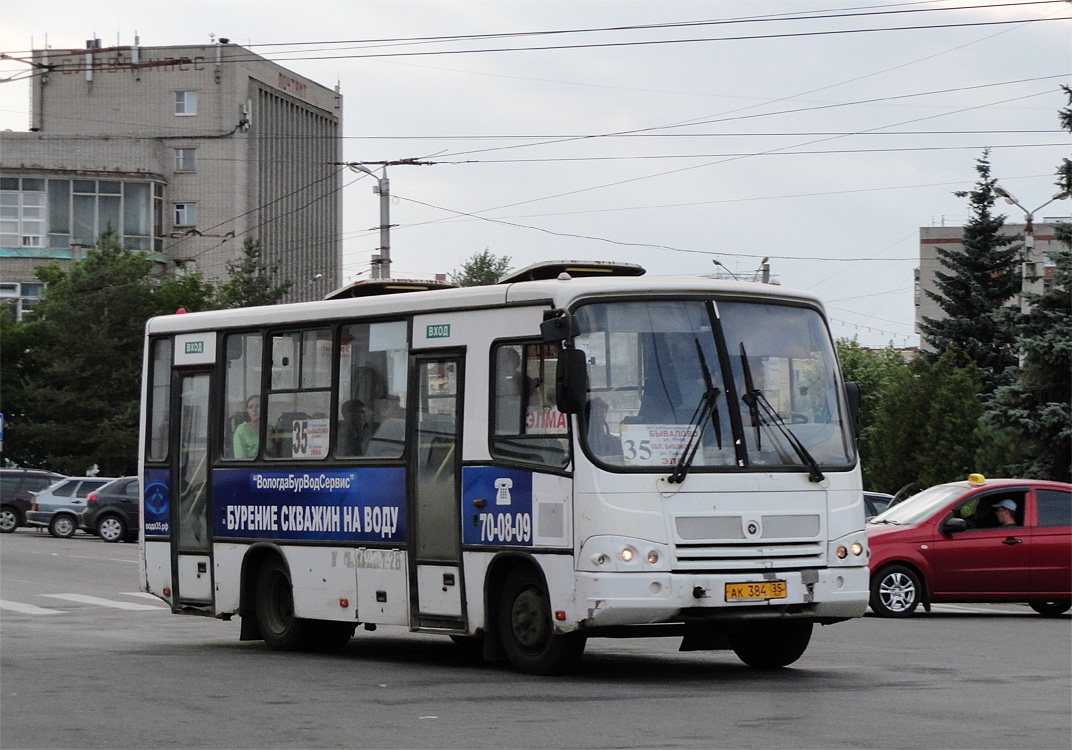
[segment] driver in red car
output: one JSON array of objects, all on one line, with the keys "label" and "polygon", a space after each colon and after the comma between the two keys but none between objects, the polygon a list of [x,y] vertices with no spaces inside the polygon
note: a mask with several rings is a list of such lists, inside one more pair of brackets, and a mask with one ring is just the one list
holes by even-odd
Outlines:
[{"label": "driver in red car", "polygon": [[1016,507],[1015,502],[1009,499],[1004,499],[993,504],[992,508],[994,509],[999,526],[1014,526],[1018,525],[1015,517]]}]

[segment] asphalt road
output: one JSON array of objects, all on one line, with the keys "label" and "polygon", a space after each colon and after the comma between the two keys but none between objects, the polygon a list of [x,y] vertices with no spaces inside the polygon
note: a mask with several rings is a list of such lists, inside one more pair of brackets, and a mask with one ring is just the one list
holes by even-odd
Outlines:
[{"label": "asphalt road", "polygon": [[809,651],[792,667],[774,672],[753,672],[729,652],[677,652],[678,639],[591,640],[579,671],[569,677],[536,678],[467,659],[448,639],[388,628],[358,634],[340,654],[277,654],[258,642],[238,642],[239,623],[172,615],[159,601],[137,592],[137,545],[109,544],[81,534],[67,541],[23,529],[0,538],[0,747],[5,748],[607,748],[1072,748],[1072,617],[1045,619],[1018,605],[945,606],[904,621],[867,618],[816,630]]}]

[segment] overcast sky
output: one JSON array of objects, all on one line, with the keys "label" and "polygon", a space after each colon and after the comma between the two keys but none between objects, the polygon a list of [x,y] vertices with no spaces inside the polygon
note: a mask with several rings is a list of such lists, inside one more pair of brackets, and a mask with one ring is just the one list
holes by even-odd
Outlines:
[{"label": "overcast sky", "polygon": [[[920,226],[963,224],[968,202],[952,194],[976,183],[975,164],[989,145],[993,174],[1030,209],[1054,195],[1054,171],[1071,149],[1056,120],[1072,70],[1072,6],[1069,2],[814,0],[685,1],[667,0],[325,0],[306,3],[240,0],[175,4],[120,0],[5,3],[0,50],[14,55],[34,47],[77,48],[93,37],[108,45],[184,45],[229,39],[344,94],[344,159],[366,163],[414,158],[435,164],[390,167],[393,276],[425,278],[452,271],[482,249],[511,258],[514,269],[547,259],[623,260],[644,265],[651,274],[707,275],[721,270],[712,261],[750,280],[765,255],[778,282],[816,292],[827,305],[834,333],[868,346],[915,345],[913,280]],[[344,182],[344,282],[368,276],[369,258],[378,246],[379,203],[368,176],[347,172]],[[27,66],[0,60],[0,89],[0,129],[25,131],[29,124]],[[1070,200],[1051,204],[1035,217],[1069,216]],[[1020,209],[1002,204],[1012,224],[1024,220]]]}]

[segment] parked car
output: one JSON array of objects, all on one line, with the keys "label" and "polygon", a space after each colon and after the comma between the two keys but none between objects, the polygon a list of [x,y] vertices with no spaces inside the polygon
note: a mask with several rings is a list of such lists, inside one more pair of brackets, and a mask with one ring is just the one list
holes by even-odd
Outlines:
[{"label": "parked car", "polygon": [[866,520],[870,521],[874,517],[888,509],[894,500],[894,496],[885,493],[869,492],[864,491],[864,498],[866,513]]},{"label": "parked car", "polygon": [[867,523],[872,611],[879,616],[902,617],[910,614],[921,604],[928,610],[933,602],[1025,602],[1042,615],[1058,615],[1072,608],[1072,484],[1028,479],[987,479],[975,473],[968,480],[934,486],[888,509]]},{"label": "parked car", "polygon": [[121,540],[130,541],[137,541],[139,532],[139,506],[140,484],[137,476],[116,479],[89,493],[86,498],[86,506],[82,516],[82,527],[107,542],[113,543]]},{"label": "parked car", "polygon": [[34,495],[30,511],[26,515],[26,525],[47,527],[52,535],[59,538],[68,538],[74,535],[82,523],[82,513],[86,506],[86,498],[89,493],[100,488],[110,482],[113,478],[91,477],[73,477],[61,480]]},{"label": "parked car", "polygon": [[0,471],[0,533],[9,533],[25,523],[26,513],[30,510],[33,494],[66,477],[54,472],[36,469],[6,468]]}]

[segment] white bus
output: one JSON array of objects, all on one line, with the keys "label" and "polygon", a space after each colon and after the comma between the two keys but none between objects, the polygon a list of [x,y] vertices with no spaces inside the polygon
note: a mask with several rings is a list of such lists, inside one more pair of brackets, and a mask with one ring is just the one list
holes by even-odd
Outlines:
[{"label": "white bus", "polygon": [[178,613],[241,619],[241,640],[262,639],[273,649],[337,649],[349,641],[358,625],[443,634],[490,660],[506,658],[517,670],[541,675],[563,671],[579,660],[588,637],[682,636],[682,650],[731,649],[748,665],[764,668],[787,666],[806,650],[814,626],[862,616],[868,601],[867,538],[854,426],[859,392],[842,381],[822,305],[814,295],[766,284],[620,275],[613,264],[562,264],[536,267],[495,285],[156,317],[147,323],[141,437],[143,587]]}]

